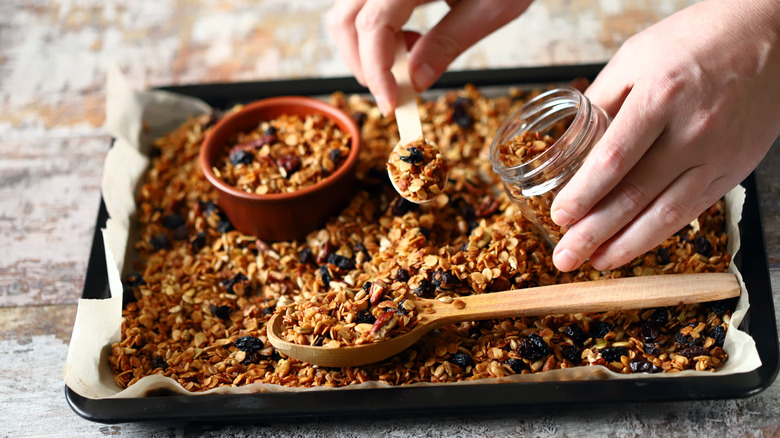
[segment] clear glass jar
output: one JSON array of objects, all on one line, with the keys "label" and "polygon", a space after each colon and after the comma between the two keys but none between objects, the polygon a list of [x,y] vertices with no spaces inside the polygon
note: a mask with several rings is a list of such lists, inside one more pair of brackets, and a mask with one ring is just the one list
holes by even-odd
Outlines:
[{"label": "clear glass jar", "polygon": [[[610,122],[609,116],[600,108],[594,105],[579,91],[570,87],[561,87],[544,93],[529,101],[505,121],[496,134],[490,148],[490,161],[494,171],[501,176],[505,191],[522,213],[535,227],[538,233],[553,247],[566,230],[556,225],[550,217],[550,207],[556,195],[580,167],[592,147],[602,136]],[[553,135],[557,140],[538,155],[516,165],[508,166],[501,160],[500,152],[502,145],[527,132]]]}]

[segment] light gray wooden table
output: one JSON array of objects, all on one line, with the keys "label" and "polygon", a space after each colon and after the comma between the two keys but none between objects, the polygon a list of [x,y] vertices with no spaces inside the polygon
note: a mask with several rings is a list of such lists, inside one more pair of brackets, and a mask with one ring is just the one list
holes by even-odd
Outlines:
[{"label": "light gray wooden table", "polygon": [[[75,415],[66,404],[61,377],[76,309],[83,283],[98,204],[102,163],[110,140],[103,129],[106,67],[110,59],[116,60],[136,87],[286,78],[342,76],[348,74],[321,22],[330,2],[267,0],[161,2],[69,1],[34,2],[11,0],[0,2],[0,401],[0,436],[147,436],[353,436],[376,435],[413,436],[580,436],[584,435],[775,436],[780,434],[780,383],[749,399],[618,406],[580,406],[518,410],[491,415],[433,417],[272,422],[254,425],[136,424],[105,425],[89,422]],[[524,16],[468,51],[453,64],[453,69],[492,68],[605,62],[627,37],[693,1],[605,2],[594,0],[538,1]],[[780,150],[774,149],[758,169],[759,192],[774,291],[778,290],[780,275]],[[417,11],[411,25],[421,30],[437,20],[447,8],[442,1]],[[780,304],[780,294],[775,291],[775,308]]]}]

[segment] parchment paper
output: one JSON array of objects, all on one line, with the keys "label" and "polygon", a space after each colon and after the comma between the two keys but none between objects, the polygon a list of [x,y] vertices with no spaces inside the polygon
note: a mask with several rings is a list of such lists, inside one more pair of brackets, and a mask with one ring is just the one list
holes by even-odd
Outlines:
[{"label": "parchment paper", "polygon": [[[135,195],[137,186],[149,163],[148,154],[152,140],[176,128],[191,116],[209,112],[211,107],[199,100],[160,91],[134,91],[114,63],[109,69],[107,96],[107,128],[116,141],[106,157],[102,187],[102,194],[110,217],[103,232],[111,298],[102,300],[80,299],[64,372],[64,380],[73,391],[86,398],[141,397],[153,390],[165,389],[175,393],[197,396],[218,393],[237,393],[352,390],[360,388],[390,388],[384,383],[372,382],[341,388],[291,388],[268,384],[252,384],[240,387],[223,387],[196,393],[187,391],[171,378],[155,375],[146,377],[123,391],[115,382],[107,360],[111,344],[120,340],[122,296],[123,291],[120,274],[133,257],[134,251],[128,251],[128,242],[134,241]],[[650,378],[673,379],[682,376],[712,376],[712,372],[687,371],[671,374],[654,374],[626,375],[612,372],[603,367],[584,366],[533,374],[451,383],[418,383],[413,386],[465,385],[474,384],[499,384],[509,382]],[[742,293],[728,329],[724,347],[730,358],[716,373],[720,375],[749,372],[759,367],[761,363],[753,338],[737,328],[748,310],[748,292],[736,267],[731,263],[730,271],[736,273],[742,288]],[[745,198],[745,188],[737,187],[726,195],[726,217],[729,236],[729,253],[736,255],[740,245],[738,227]]]}]

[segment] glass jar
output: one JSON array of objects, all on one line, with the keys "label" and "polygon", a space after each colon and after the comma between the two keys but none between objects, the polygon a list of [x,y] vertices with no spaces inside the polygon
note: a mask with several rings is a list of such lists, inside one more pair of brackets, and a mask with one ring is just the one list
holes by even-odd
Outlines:
[{"label": "glass jar", "polygon": [[[550,217],[550,208],[556,195],[580,167],[592,147],[602,136],[610,122],[609,116],[600,108],[593,104],[579,91],[570,87],[562,87],[545,92],[529,101],[507,119],[496,133],[490,148],[490,161],[494,171],[502,178],[505,192],[519,208],[524,217],[532,223],[539,235],[554,247],[566,230],[555,224]],[[546,141],[549,145],[540,153],[516,164],[510,161],[516,157],[506,157],[502,160],[502,154],[513,139],[526,139],[527,133],[532,133],[540,141]],[[554,141],[545,135],[558,139]]]}]

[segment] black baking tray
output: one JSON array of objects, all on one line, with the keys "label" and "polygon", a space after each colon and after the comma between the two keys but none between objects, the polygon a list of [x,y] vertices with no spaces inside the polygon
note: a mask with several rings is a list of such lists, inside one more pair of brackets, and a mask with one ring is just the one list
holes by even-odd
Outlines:
[{"label": "black baking tray", "polygon": [[[180,420],[185,421],[224,421],[356,415],[380,416],[385,419],[392,415],[447,414],[458,412],[501,411],[512,408],[545,405],[673,401],[747,397],[759,393],[770,385],[778,373],[778,338],[768,266],[763,237],[755,177],[751,174],[743,183],[747,193],[741,224],[742,246],[734,261],[739,266],[750,294],[750,309],[741,326],[755,341],[763,365],[752,372],[725,376],[714,375],[681,378],[583,381],[494,383],[424,387],[397,387],[373,389],[316,390],[291,393],[271,393],[191,396],[169,395],[127,399],[87,399],[65,386],[66,400],[77,414],[89,420],[108,423],[138,421]],[[162,87],[167,91],[199,98],[216,108],[227,108],[235,104],[277,95],[324,95],[336,91],[365,93],[365,89],[352,78],[331,78]],[[442,89],[459,88],[468,83],[478,86],[497,86],[543,84],[568,81],[581,76],[593,80],[604,64],[598,64],[512,69],[448,72],[432,87]],[[109,298],[104,248],[100,231],[105,225],[108,214],[101,201],[82,297],[96,299]]]}]

